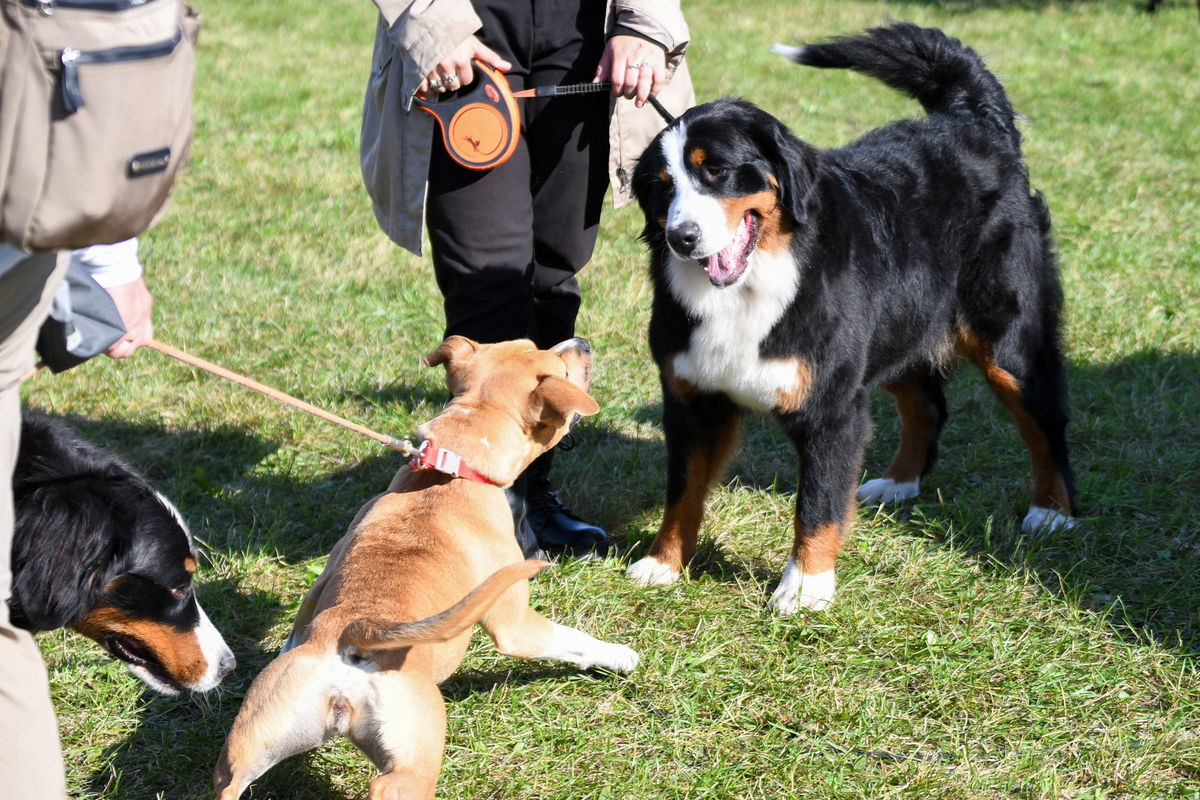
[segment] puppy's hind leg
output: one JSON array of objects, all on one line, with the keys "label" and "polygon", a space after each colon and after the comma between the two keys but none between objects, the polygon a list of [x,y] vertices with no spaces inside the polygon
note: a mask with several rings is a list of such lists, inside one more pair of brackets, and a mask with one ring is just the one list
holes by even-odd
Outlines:
[{"label": "puppy's hind leg", "polygon": [[502,654],[518,657],[564,661],[585,669],[596,667],[616,673],[629,673],[638,665],[639,657],[635,651],[623,645],[601,641],[582,631],[555,623],[543,617],[528,606],[528,581],[513,585],[480,622]]},{"label": "puppy's hind leg", "polygon": [[383,772],[369,783],[368,800],[430,800],[434,797],[443,754],[446,728],[444,700],[435,681],[429,678],[429,668],[411,670],[421,675],[404,674],[397,668],[377,673],[372,680],[376,701],[375,707],[357,716],[347,736]]},{"label": "puppy's hind leg", "polygon": [[327,672],[307,647],[301,646],[277,658],[253,681],[220,755],[214,774],[214,786],[220,800],[236,800],[250,783],[280,761],[321,744],[332,732],[329,723],[330,714],[337,711],[326,692]]},{"label": "puppy's hind leg", "polygon": [[899,447],[891,463],[881,478],[865,481],[857,490],[857,500],[870,505],[903,501],[918,496],[920,479],[931,471],[937,459],[938,437],[947,418],[945,398],[942,389],[944,380],[937,368],[921,367],[910,372],[898,381],[882,387],[893,396],[901,423]]}]

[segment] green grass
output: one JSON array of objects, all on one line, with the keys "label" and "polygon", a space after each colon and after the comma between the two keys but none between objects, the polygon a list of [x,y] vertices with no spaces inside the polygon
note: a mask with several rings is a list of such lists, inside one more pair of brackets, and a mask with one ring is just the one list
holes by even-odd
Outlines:
[{"label": "green grass", "polygon": [[[770,42],[812,40],[897,18],[940,27],[984,53],[1022,113],[1028,169],[1054,211],[1066,295],[1073,451],[1083,523],[1073,532],[1034,538],[1018,533],[1030,490],[1029,463],[1012,424],[971,370],[952,379],[942,460],[917,503],[888,513],[864,508],[840,560],[839,600],[830,611],[780,620],[763,611],[791,539],[795,454],[769,423],[750,423],[725,485],[714,492],[690,579],[665,589],[637,589],[622,578],[622,563],[563,564],[534,583],[535,604],[550,617],[636,648],[644,660],[632,677],[616,678],[503,658],[479,640],[445,689],[450,727],[439,792],[447,798],[1128,798],[1200,798],[1200,287],[1200,31],[1194,6],[1177,0],[1148,17],[1135,2],[779,2],[725,0],[686,4],[694,39],[689,57],[700,100],[738,93],[774,112],[814,145],[833,146],[918,107],[864,76],[800,70],[767,53]],[[442,315],[428,262],[402,254],[377,231],[358,173],[357,132],[375,12],[367,0],[204,3],[194,150],[166,219],[143,239],[160,338],[383,431],[409,436],[443,401],[442,375],[418,362],[441,338]],[[239,658],[239,669],[208,697],[155,697],[86,639],[60,631],[42,636],[74,797],[206,798],[216,757],[251,679],[277,653],[299,600],[360,503],[383,487],[400,463],[370,442],[146,351],[126,363],[98,360],[58,377],[42,374],[25,386],[28,404],[69,416],[85,434],[122,452],[179,504],[205,548],[199,595]],[[607,212],[594,260],[584,275],[580,330],[599,351],[595,393],[602,407],[555,469],[569,504],[626,540],[622,559],[642,553],[661,519],[664,486],[660,394],[645,342],[650,296],[637,211]],[[279,765],[252,788],[252,798],[360,797],[375,771],[351,746],[337,741]],[[865,470],[879,474],[898,437],[894,413],[881,396]]]}]

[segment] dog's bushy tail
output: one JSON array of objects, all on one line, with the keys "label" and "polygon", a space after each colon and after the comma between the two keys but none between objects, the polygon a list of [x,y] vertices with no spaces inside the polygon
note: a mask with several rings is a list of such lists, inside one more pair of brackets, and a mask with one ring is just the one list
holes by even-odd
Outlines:
[{"label": "dog's bushy tail", "polygon": [[339,641],[339,648],[354,647],[364,651],[385,650],[421,644],[445,642],[455,638],[476,623],[502,594],[518,581],[530,578],[549,565],[546,561],[529,560],[507,566],[498,570],[453,606],[435,615],[413,622],[395,623],[364,618],[353,621],[344,630]]},{"label": "dog's bushy tail", "polygon": [[1019,142],[1019,134],[1014,124],[1015,114],[1000,82],[986,67],[977,53],[936,29],[922,28],[910,23],[899,23],[888,26],[870,29],[861,34],[796,48],[776,44],[773,49],[796,63],[813,67],[850,69],[870,75],[918,100],[929,114],[968,115],[999,127]]}]

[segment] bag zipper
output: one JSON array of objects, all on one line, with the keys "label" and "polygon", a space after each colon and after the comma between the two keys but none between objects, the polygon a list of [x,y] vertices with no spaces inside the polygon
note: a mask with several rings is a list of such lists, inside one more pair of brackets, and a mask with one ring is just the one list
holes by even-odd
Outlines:
[{"label": "bag zipper", "polygon": [[89,10],[118,12],[143,5],[154,0],[23,0],[24,4],[30,7],[38,7],[46,17],[53,15],[57,7],[81,10]]},{"label": "bag zipper", "polygon": [[121,47],[98,51],[83,52],[74,48],[64,48],[60,55],[62,67],[62,78],[61,83],[63,104],[67,114],[75,113],[84,103],[78,80],[78,65],[112,63],[160,58],[171,54],[182,40],[183,32],[181,28],[177,28],[175,35],[169,40],[153,44]]}]

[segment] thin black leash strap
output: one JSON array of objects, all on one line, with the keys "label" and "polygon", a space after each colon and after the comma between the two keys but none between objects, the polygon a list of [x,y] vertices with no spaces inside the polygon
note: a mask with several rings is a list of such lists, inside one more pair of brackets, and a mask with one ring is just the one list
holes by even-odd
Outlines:
[{"label": "thin black leash strap", "polygon": [[[587,94],[611,91],[612,85],[611,80],[595,83],[585,83],[536,87],[536,92],[533,96],[540,97],[550,97]],[[675,121],[675,117],[661,104],[655,96],[651,95],[647,100],[668,125]],[[518,92],[513,96],[521,96],[524,92]]]}]

